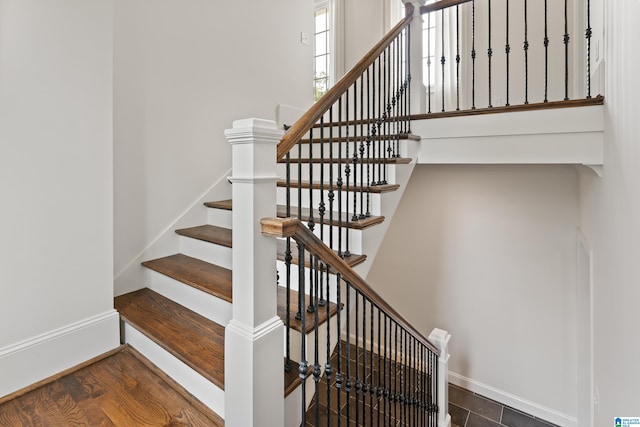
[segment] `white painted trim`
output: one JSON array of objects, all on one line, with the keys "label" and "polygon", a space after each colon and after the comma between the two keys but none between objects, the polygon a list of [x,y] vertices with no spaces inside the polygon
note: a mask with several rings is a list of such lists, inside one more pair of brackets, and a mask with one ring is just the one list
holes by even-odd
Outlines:
[{"label": "white painted trim", "polygon": [[253,177],[231,176],[227,179],[232,183],[246,183],[250,184],[255,183],[277,183],[280,178],[281,177],[275,176]]},{"label": "white painted trim", "polygon": [[564,427],[578,427],[576,418],[512,394],[456,373],[449,371],[449,379],[450,383],[456,385],[493,400],[551,423]]},{"label": "white painted trim", "polygon": [[117,311],[111,310],[5,347],[0,349],[0,396],[4,396],[47,378],[109,351],[120,345],[119,338],[119,317]]},{"label": "white painted trim", "polygon": [[212,383],[183,362],[165,350],[153,341],[132,326],[125,322],[124,325],[124,334],[128,343],[168,375],[181,385],[190,393],[214,411],[224,419],[224,391]]}]

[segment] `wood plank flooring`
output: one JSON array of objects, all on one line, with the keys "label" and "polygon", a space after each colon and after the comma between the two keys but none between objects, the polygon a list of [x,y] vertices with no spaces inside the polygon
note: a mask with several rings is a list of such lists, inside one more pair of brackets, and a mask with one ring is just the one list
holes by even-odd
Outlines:
[{"label": "wood plank flooring", "polygon": [[217,415],[191,396],[181,387],[165,375],[130,347],[123,347],[121,351],[90,365],[77,370],[0,405],[0,427],[61,426],[180,426],[209,427],[224,426],[224,421]]}]

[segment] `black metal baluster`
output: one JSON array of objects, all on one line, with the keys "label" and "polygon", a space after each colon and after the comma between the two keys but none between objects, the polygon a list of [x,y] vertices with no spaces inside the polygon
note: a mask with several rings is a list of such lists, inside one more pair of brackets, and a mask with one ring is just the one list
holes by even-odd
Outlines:
[{"label": "black metal baluster", "polygon": [[[311,286],[314,290],[315,300],[311,295],[309,307],[313,307],[314,316],[313,318],[314,362],[312,371],[314,383],[315,409],[315,425],[319,427],[320,407],[320,401],[319,384],[321,376],[321,368],[319,362],[319,309],[317,306],[318,291],[321,274],[319,266],[319,261],[317,256],[314,255],[310,257],[311,277]],[[304,268],[304,263],[300,260],[300,268]]]},{"label": "black metal baluster", "polygon": [[564,101],[569,100],[569,48],[570,36],[568,32],[568,2],[569,1],[565,0],[564,5],[564,29],[563,42],[565,46],[565,94]]},{"label": "black metal baluster", "polygon": [[[349,224],[350,219],[349,214],[350,179],[350,175],[351,171],[350,167],[349,146],[349,131],[350,127],[349,123],[350,119],[349,114],[349,102],[348,91],[347,89],[346,105],[345,148],[346,151],[345,156],[345,177],[346,181],[345,202],[345,224],[343,228],[345,235],[345,249],[344,256],[348,257],[351,255],[349,241],[350,241]],[[356,98],[356,88],[354,83],[354,101]],[[354,117],[355,115],[355,107],[354,109]],[[340,216],[342,219],[342,214]]]},{"label": "black metal baluster", "polygon": [[[377,154],[374,153],[375,161],[377,165],[377,176],[376,173],[376,169],[374,166],[374,185],[381,185],[381,169],[382,165],[381,160],[381,147],[383,135],[383,101],[385,100],[385,96],[383,92],[383,72],[384,64],[382,61],[383,56],[382,55],[377,58],[378,66],[378,82],[377,93],[379,94],[378,99],[378,109],[376,122],[377,132],[377,139],[375,146],[377,145]],[[386,51],[382,53],[386,56]]]},{"label": "black metal baluster", "polygon": [[476,109],[475,100],[475,62],[477,53],[475,47],[475,0],[473,0],[472,3],[472,48],[471,52],[472,66],[472,109]]},{"label": "black metal baluster", "polygon": [[[332,407],[331,402],[331,390],[330,385],[333,372],[331,360],[331,348],[330,303],[325,304],[326,328],[327,331],[326,336],[326,360],[324,374],[326,385],[326,397],[327,419],[327,427],[329,427],[331,418],[329,412]],[[327,300],[330,300],[330,286],[331,268],[329,265],[325,265],[323,269],[325,273],[325,279]],[[337,316],[341,315],[338,311]],[[339,335],[337,335],[337,336],[339,340]]]},{"label": "black metal baluster", "polygon": [[[305,274],[303,264],[305,257],[305,247],[299,243],[298,244],[299,249],[298,254],[299,263],[298,270],[299,292],[299,298],[298,305],[299,307],[298,314],[300,314],[301,330],[306,331],[305,317],[302,313],[303,308],[305,305],[304,297],[305,293],[304,291],[306,287],[305,282]],[[301,354],[299,368],[299,376],[302,380],[301,385],[302,402],[306,402],[306,380],[308,373],[308,364],[306,358],[306,340],[302,339],[301,342]],[[302,404],[302,425],[306,425],[306,405]]]},{"label": "black metal baluster", "polygon": [[510,49],[511,51],[509,40],[509,0],[506,0],[506,42],[505,46],[506,64],[506,101],[505,105],[508,106],[510,105],[509,95],[510,89],[509,85],[510,75]]},{"label": "black metal baluster", "polygon": [[544,76],[544,102],[547,103],[548,101],[548,48],[549,44],[548,31],[548,7],[547,0],[544,0],[544,40],[543,40],[545,55],[544,65],[545,69]]},{"label": "black metal baluster", "polygon": [[347,426],[350,426],[351,414],[350,406],[351,402],[350,394],[352,386],[351,375],[351,360],[350,356],[351,350],[351,329],[350,324],[351,294],[352,291],[351,284],[347,281],[346,286],[346,336],[347,340],[346,345],[346,379],[345,384],[346,402],[345,411],[347,415]]},{"label": "black metal baluster", "polygon": [[590,9],[591,11],[590,4],[590,0],[587,0],[587,28],[585,32],[585,36],[587,40],[587,99],[591,99],[591,45],[592,33],[591,22]]},{"label": "black metal baluster", "polygon": [[455,57],[456,63],[456,110],[460,110],[460,64],[461,60],[460,51],[460,41],[459,18],[459,5],[456,5],[456,59]]},{"label": "black metal baluster", "polygon": [[385,313],[384,318],[384,357],[383,380],[383,389],[384,415],[385,420],[389,420],[389,424],[390,426],[391,412],[389,401],[390,373],[391,372],[390,367],[388,370],[389,358],[390,360],[389,354],[388,335],[389,329],[387,326],[388,317]]},{"label": "black metal baluster", "polygon": [[[309,144],[309,182],[313,183],[313,168],[314,164],[313,151],[313,127],[309,132],[310,143]],[[307,307],[307,311],[311,313],[315,312],[315,300],[318,295],[313,293],[316,291],[312,276],[310,276],[309,299],[309,304]],[[307,226],[313,233],[315,225],[313,210],[313,193],[310,189],[309,194],[309,213]],[[299,259],[299,268],[304,269],[305,261],[304,259]],[[302,181],[300,177],[299,181],[300,191],[302,193]]]},{"label": "black metal baluster", "polygon": [[[334,180],[334,138],[333,109],[333,105],[329,110],[329,124],[330,122],[329,131],[329,187],[328,191],[329,211],[329,245],[331,249],[335,249],[334,242],[334,201],[335,197]],[[338,253],[340,253],[340,249],[338,247]]]},{"label": "black metal baluster", "polygon": [[406,37],[406,68],[407,90],[408,93],[406,99],[406,117],[405,132],[409,134],[412,132],[411,125],[411,82],[412,78],[411,69],[411,26],[410,23],[406,31],[407,36]]},{"label": "black metal baluster", "polygon": [[440,59],[441,64],[441,69],[442,73],[441,78],[442,79],[441,84],[441,89],[442,107],[441,111],[444,112],[445,110],[445,65],[446,61],[445,52],[445,25],[444,21],[445,9],[441,9],[441,61]]},{"label": "black metal baluster", "polygon": [[387,47],[388,59],[386,66],[387,84],[386,95],[386,99],[385,128],[385,140],[383,148],[383,177],[382,184],[387,184],[387,157],[389,149],[391,128],[390,121],[392,108],[391,101],[392,96],[391,83],[392,79],[391,70],[392,57],[391,52],[391,46]]},{"label": "black metal baluster", "polygon": [[[286,347],[285,368],[285,372],[290,372],[291,368],[291,321],[290,317],[291,297],[291,264],[292,260],[291,243],[291,237],[286,238],[285,258],[286,280],[286,300],[285,323]],[[291,160],[290,151],[286,155],[286,213],[287,217],[291,217]]]},{"label": "black metal baluster", "polygon": [[382,350],[381,343],[382,345],[381,337],[382,339],[381,329],[382,325],[381,322],[382,318],[380,309],[378,306],[377,315],[377,342],[378,346],[377,359],[377,386],[376,390],[377,408],[377,425],[381,427],[381,408],[383,401],[383,384],[382,380],[383,368],[381,363],[382,361]]},{"label": "black metal baluster", "polygon": [[362,296],[362,382],[361,380],[362,417],[363,425],[366,425],[366,397],[368,392],[367,377],[366,373],[367,367],[366,349],[367,343],[366,319],[367,307],[366,298],[364,294]]},{"label": "black metal baluster", "polygon": [[[358,141],[362,134],[362,128],[359,134],[358,132],[357,119],[358,115],[357,96],[357,92],[354,92],[354,112],[353,131],[354,135],[353,142],[353,154],[352,158],[353,168],[353,208],[351,220],[355,222],[359,219],[357,212],[357,180],[358,172],[357,174],[358,154]],[[360,101],[361,108],[360,115],[361,119],[363,114],[362,112],[363,98],[362,84],[363,80],[361,76],[360,81],[361,84]],[[357,81],[354,85],[354,90],[357,90]]]},{"label": "black metal baluster", "polygon": [[[324,176],[325,162],[325,127],[324,116],[322,116],[319,123],[320,129],[320,164],[319,201],[320,199],[318,210],[319,216],[320,236],[320,240],[324,241],[325,217],[326,208],[324,190],[325,180]],[[316,295],[318,296],[317,306],[324,306],[326,302],[324,298],[324,289],[321,285],[319,288],[320,293]],[[314,185],[310,181],[309,188],[309,193],[313,192]],[[313,139],[310,143],[313,144]],[[329,228],[329,233],[332,231]]]},{"label": "black metal baluster", "polygon": [[[336,385],[337,391],[336,395],[337,404],[338,426],[340,426],[342,417],[341,410],[341,398],[343,377],[342,364],[342,342],[341,335],[342,331],[341,326],[341,320],[342,316],[341,309],[341,283],[342,279],[339,273],[336,276],[336,298],[338,310],[337,314],[336,325],[337,349],[337,359],[336,363],[337,367],[336,378]],[[347,328],[347,334],[349,333]]]},{"label": "black metal baluster", "polygon": [[398,366],[398,362],[399,358],[398,353],[398,341],[399,337],[398,332],[398,324],[394,322],[395,326],[395,331],[394,336],[395,346],[394,369],[394,387],[393,385],[394,391],[394,415],[397,421],[401,418],[399,409],[398,404],[400,398],[399,394],[398,373],[399,373]]},{"label": "black metal baluster", "polygon": [[432,113],[431,104],[431,66],[432,62],[431,59],[431,30],[430,32],[431,24],[431,17],[432,11],[427,14],[427,85],[428,107],[428,113]]},{"label": "black metal baluster", "polygon": [[[375,145],[375,139],[376,133],[374,117],[375,113],[376,98],[375,87],[375,66],[376,62],[374,61],[372,65],[372,87],[369,83],[369,79],[367,82],[370,102],[367,103],[368,128],[369,130],[366,142],[367,173],[366,206],[365,217],[371,217],[370,208],[371,173],[372,161],[371,145],[373,140]],[[367,70],[367,77],[369,77],[369,70]]]},{"label": "black metal baluster", "polygon": [[[342,238],[342,202],[343,194],[342,189],[343,185],[342,172],[342,125],[338,125],[338,149],[337,158],[338,162],[337,169],[338,175],[336,185],[338,196],[337,207],[338,205],[337,228],[337,240],[338,254],[341,258],[343,257]],[[343,112],[342,96],[340,97],[338,101],[338,122],[342,122]],[[345,95],[348,102],[348,90]]]},{"label": "black metal baluster", "polygon": [[369,354],[370,358],[369,363],[369,395],[370,417],[370,423],[373,424],[373,405],[374,407],[373,397],[375,392],[374,377],[374,363],[373,365],[374,357],[374,304],[370,301],[370,334],[370,342]]},{"label": "black metal baluster", "polygon": [[524,41],[523,46],[525,58],[525,100],[524,104],[529,104],[528,95],[528,69],[529,71],[528,62],[528,52],[529,48],[528,35],[528,1],[524,0]]},{"label": "black metal baluster", "polygon": [[[364,190],[365,186],[364,179],[365,143],[365,137],[368,145],[369,141],[369,136],[365,136],[364,130],[365,124],[364,109],[364,78],[361,76],[361,105],[360,144],[359,148],[360,160],[360,184],[359,188],[360,202],[360,213],[357,218],[361,219],[364,218]],[[369,68],[366,71],[366,79],[367,91],[369,88]],[[367,96],[367,112],[368,114],[369,103],[369,99]],[[371,94],[367,93],[368,97]]]},{"label": "black metal baluster", "polygon": [[356,420],[355,418],[356,425],[360,425],[360,408],[359,401],[361,389],[359,365],[360,342],[359,331],[359,293],[356,289],[355,294],[355,336],[354,341],[356,354],[355,359],[355,414]]},{"label": "black metal baluster", "polygon": [[491,108],[493,107],[492,102],[492,57],[493,53],[492,46],[492,21],[492,1],[488,0],[488,47],[487,51],[488,61],[488,107]]}]

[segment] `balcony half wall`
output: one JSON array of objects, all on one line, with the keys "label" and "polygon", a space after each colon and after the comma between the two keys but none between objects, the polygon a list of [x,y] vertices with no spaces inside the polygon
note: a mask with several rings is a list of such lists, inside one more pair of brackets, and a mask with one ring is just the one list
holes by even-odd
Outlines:
[{"label": "balcony half wall", "polygon": [[412,132],[422,138],[419,150],[418,164],[571,164],[588,166],[600,175],[603,162],[604,128],[604,105],[594,106],[510,112],[417,120],[412,122]]}]

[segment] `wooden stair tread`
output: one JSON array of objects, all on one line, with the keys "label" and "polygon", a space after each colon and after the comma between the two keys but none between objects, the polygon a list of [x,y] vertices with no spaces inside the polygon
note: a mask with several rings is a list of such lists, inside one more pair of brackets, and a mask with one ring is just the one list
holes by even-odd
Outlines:
[{"label": "wooden stair tread", "polygon": [[227,228],[220,227],[212,225],[202,225],[193,227],[176,230],[176,233],[180,235],[196,239],[212,243],[227,247],[231,247],[232,241],[232,230]]},{"label": "wooden stair tread", "polygon": [[122,318],[190,367],[217,386],[224,390],[224,343],[225,331],[224,327],[190,310],[147,288],[115,297],[115,307],[119,312]]},{"label": "wooden stair tread", "polygon": [[232,201],[233,200],[230,199],[226,200],[222,200],[218,201],[206,202],[204,204],[206,207],[225,210],[231,210],[232,208]]},{"label": "wooden stair tread", "polygon": [[[343,259],[349,266],[353,267],[365,261],[367,257],[366,255],[352,254],[348,256],[344,256]],[[277,256],[280,261],[285,261],[286,241],[278,239],[277,244]],[[298,256],[298,252],[294,243],[291,250],[292,254],[292,264],[299,264],[297,254]],[[305,253],[305,266],[309,268],[310,258],[308,253]]]},{"label": "wooden stair tread", "polygon": [[[349,229],[361,230],[366,228],[383,222],[385,218],[384,216],[370,216],[354,221],[349,217]],[[341,219],[343,227],[347,225],[347,216],[343,213],[334,212],[332,224],[330,220],[329,213],[325,212],[322,223],[326,225],[332,225],[337,226]],[[308,220],[311,213],[310,208],[301,208],[302,216],[302,221],[306,223]],[[282,205],[278,205],[277,210],[277,216],[281,218],[286,218],[286,207]],[[316,225],[321,223],[320,216],[317,209],[313,209],[313,218]],[[296,215],[298,208],[296,207],[292,207],[292,213]]]},{"label": "wooden stair tread", "polygon": [[[312,139],[308,138],[304,138],[300,141],[304,144],[307,144],[311,142],[315,144],[320,143],[341,142],[350,141],[348,142],[359,141],[364,138],[361,136],[354,136],[352,135],[348,137],[344,134],[340,138],[335,131],[330,139],[329,135],[327,131],[324,138],[316,137]],[[402,134],[396,135],[384,134],[384,135],[372,137],[370,141],[389,140],[395,140],[397,135],[397,139],[402,140],[409,140],[420,141],[421,137],[417,135],[405,133],[400,133]],[[366,136],[365,141],[366,143]]]},{"label": "wooden stair tread", "polygon": [[[290,319],[290,328],[302,333],[302,321],[295,318],[299,305],[299,293],[291,289],[290,305],[289,309]],[[278,286],[277,298],[278,304],[278,308],[277,309],[278,315],[286,325],[286,288],[282,286]],[[305,307],[304,311],[305,315],[305,335],[313,331],[315,321],[315,313],[309,312],[305,308],[309,306],[309,295],[305,295]],[[320,307],[318,314],[318,325],[321,325],[327,321],[326,307]],[[329,316],[332,317],[338,312],[338,305],[331,302],[329,305]]]},{"label": "wooden stair tread", "polygon": [[[370,216],[354,221],[349,217],[349,228],[357,230],[361,230],[366,228],[383,222],[385,218],[384,216]],[[281,218],[287,218],[285,205],[278,205],[276,215]],[[232,209],[232,200],[225,200],[218,202],[207,202],[211,204],[217,203],[224,205],[226,210]],[[311,211],[307,208],[302,208],[302,220],[306,222],[309,217]],[[313,210],[313,215],[316,225],[320,223],[320,216],[317,210]],[[322,223],[328,225],[330,224],[329,212],[325,212],[325,213]],[[337,227],[339,220],[338,213],[334,211],[333,225]],[[341,214],[342,224],[346,226],[347,218],[345,214]],[[292,213],[297,213],[297,207],[292,207]]]},{"label": "wooden stair tread", "polygon": [[232,271],[228,269],[182,254],[175,254],[170,256],[143,262],[143,266],[158,272],[207,293],[222,299],[228,302],[232,302]]},{"label": "wooden stair tread", "polygon": [[[368,191],[371,193],[383,193],[395,191],[400,188],[400,184],[383,184],[379,185],[371,185],[370,187],[356,186],[350,186],[349,191],[360,192],[364,192]],[[315,182],[311,183],[308,181],[302,181],[300,182],[291,180],[291,187],[297,189],[298,187],[306,189],[311,188],[316,189],[320,189],[320,183]],[[287,185],[286,180],[281,180],[277,182],[277,186],[286,188]],[[330,187],[329,183],[324,183],[322,187],[325,191],[328,191]],[[338,191],[335,183],[333,186],[334,191]],[[346,186],[343,186],[343,190],[346,190]]]},{"label": "wooden stair tread", "polygon": [[[385,158],[380,158],[362,159],[358,158],[357,164],[363,163],[368,164],[377,164],[381,163],[388,164],[407,164],[411,162],[412,158],[394,157],[389,157]],[[290,158],[290,163],[293,164],[301,163],[305,164],[312,163],[316,164],[318,163],[329,164],[329,159],[309,158]],[[352,166],[353,162],[353,158],[342,158],[340,159],[333,159],[332,162],[335,166],[339,163],[344,164],[348,163]],[[278,163],[287,163],[286,158],[278,160]]]}]

